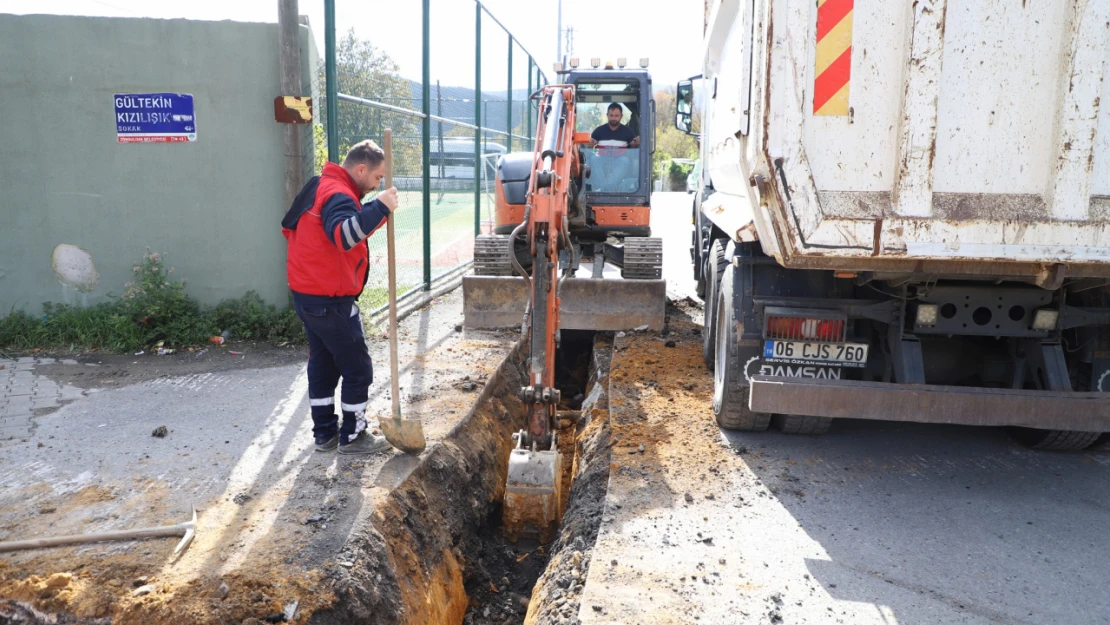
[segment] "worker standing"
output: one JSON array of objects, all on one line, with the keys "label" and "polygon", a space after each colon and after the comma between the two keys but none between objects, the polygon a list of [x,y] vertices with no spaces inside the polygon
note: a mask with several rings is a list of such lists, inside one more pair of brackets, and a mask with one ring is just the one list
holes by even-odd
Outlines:
[{"label": "worker standing", "polygon": [[[303,322],[309,345],[308,384],[316,451],[323,452],[337,449],[340,454],[367,454],[391,447],[385,438],[368,431],[365,413],[372,376],[372,365],[356,300],[361,293],[367,280],[369,260],[367,240],[398,206],[397,188],[384,189],[374,201],[361,205],[361,198],[380,186],[385,170],[383,149],[368,139],[351,147],[342,164],[326,163],[320,175],[311,179],[297,196],[281,224],[288,243],[287,277],[296,313]],[[341,425],[335,412],[334,394],[341,377]]]}]

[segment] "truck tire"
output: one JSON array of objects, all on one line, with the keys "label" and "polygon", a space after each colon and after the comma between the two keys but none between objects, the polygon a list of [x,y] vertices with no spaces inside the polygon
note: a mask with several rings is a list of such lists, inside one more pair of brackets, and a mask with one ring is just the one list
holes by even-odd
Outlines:
[{"label": "truck tire", "polygon": [[701,273],[701,277],[696,280],[695,294],[705,302],[706,297],[707,285],[708,280],[704,268]]},{"label": "truck tire", "polygon": [[757,432],[767,430],[772,415],[752,412],[748,407],[749,388],[744,369],[746,363],[741,361],[735,328],[733,296],[735,268],[727,264],[721,274],[716,300],[714,328],[718,330],[715,335],[717,351],[714,361],[714,386],[713,409],[718,425],[723,429]]},{"label": "truck tire", "polygon": [[717,295],[721,282],[721,277],[726,265],[724,243],[720,238],[712,242],[706,264],[706,291],[702,337],[703,341],[703,359],[710,372],[714,371],[714,363],[716,351],[715,314]]},{"label": "truck tire", "polygon": [[699,260],[700,240],[701,228],[697,197],[695,197],[692,208],[692,244],[691,249],[692,255],[692,259],[697,269],[695,273],[696,281],[696,295],[704,301],[706,297],[707,279],[706,268],[704,263],[704,259]]},{"label": "truck tire", "polygon": [[829,429],[832,423],[832,418],[812,416],[794,415],[776,415],[773,420],[776,427],[784,433],[791,434],[803,434],[818,435],[826,433]]},{"label": "truck tire", "polygon": [[1102,432],[1089,432],[1062,430],[1042,430],[1026,428],[1013,428],[1013,435],[1022,443],[1034,449],[1057,451],[1076,451],[1084,449],[1093,444],[1102,436]]}]

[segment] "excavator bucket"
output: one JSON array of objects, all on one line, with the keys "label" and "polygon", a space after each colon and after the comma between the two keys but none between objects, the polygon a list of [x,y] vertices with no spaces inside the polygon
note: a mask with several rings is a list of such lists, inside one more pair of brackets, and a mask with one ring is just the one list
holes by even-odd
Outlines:
[{"label": "excavator bucket", "polygon": [[[664,325],[666,298],[666,280],[653,280],[599,279],[573,278],[563,281],[559,294],[560,300],[559,319],[561,328],[573,330],[630,330],[645,326],[652,330],[661,331]],[[520,327],[530,298],[528,286],[524,279],[518,276],[464,276],[463,281],[465,327],[486,329],[493,328]]]},{"label": "excavator bucket", "polygon": [[515,541],[521,537],[534,538],[545,544],[554,538],[554,532],[562,516],[561,485],[561,469],[562,457],[557,450],[535,451],[518,448],[510,453],[503,512],[503,527],[509,539]]}]

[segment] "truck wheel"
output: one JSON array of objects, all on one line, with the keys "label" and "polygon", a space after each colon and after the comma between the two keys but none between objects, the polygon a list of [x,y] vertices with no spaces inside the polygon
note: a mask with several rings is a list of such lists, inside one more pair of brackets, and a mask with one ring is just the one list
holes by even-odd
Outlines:
[{"label": "truck wheel", "polygon": [[716,353],[714,361],[714,388],[713,409],[718,425],[725,429],[757,432],[767,430],[772,415],[752,412],[748,407],[749,386],[745,377],[745,362],[741,362],[734,319],[733,286],[735,268],[729,265],[724,268],[719,285],[714,326],[716,330]]},{"label": "truck wheel", "polygon": [[1081,450],[1093,444],[1103,435],[1099,432],[1089,432],[1062,430],[1042,430],[1026,428],[1012,428],[1012,434],[1022,443],[1034,449],[1060,451],[1074,451]]},{"label": "truck wheel", "polygon": [[717,294],[720,289],[721,277],[726,265],[724,243],[720,238],[712,243],[706,263],[706,296],[704,300],[703,343],[703,359],[708,369],[713,372],[716,349],[715,316],[715,308],[717,300]]},{"label": "truck wheel", "polygon": [[707,279],[706,267],[703,259],[699,261],[697,251],[701,249],[699,240],[701,232],[697,198],[694,199],[692,210],[692,248],[691,246],[692,259],[696,265],[700,262],[701,265],[696,272],[696,295],[704,301],[706,297]]},{"label": "truck wheel", "polygon": [[817,435],[826,433],[829,429],[832,423],[832,418],[811,416],[793,415],[777,415],[773,420],[776,427],[786,434],[806,434]]}]

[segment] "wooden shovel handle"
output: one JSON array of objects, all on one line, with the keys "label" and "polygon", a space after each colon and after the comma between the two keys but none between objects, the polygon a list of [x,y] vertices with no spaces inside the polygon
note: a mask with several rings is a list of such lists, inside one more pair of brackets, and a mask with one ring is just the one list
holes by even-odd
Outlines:
[{"label": "wooden shovel handle", "polygon": [[[389,305],[389,330],[390,352],[391,391],[393,417],[401,418],[399,395],[398,366],[397,309],[394,216],[391,212],[387,219],[388,279]],[[385,175],[385,189],[391,188],[393,184],[392,129],[384,129]]]}]

